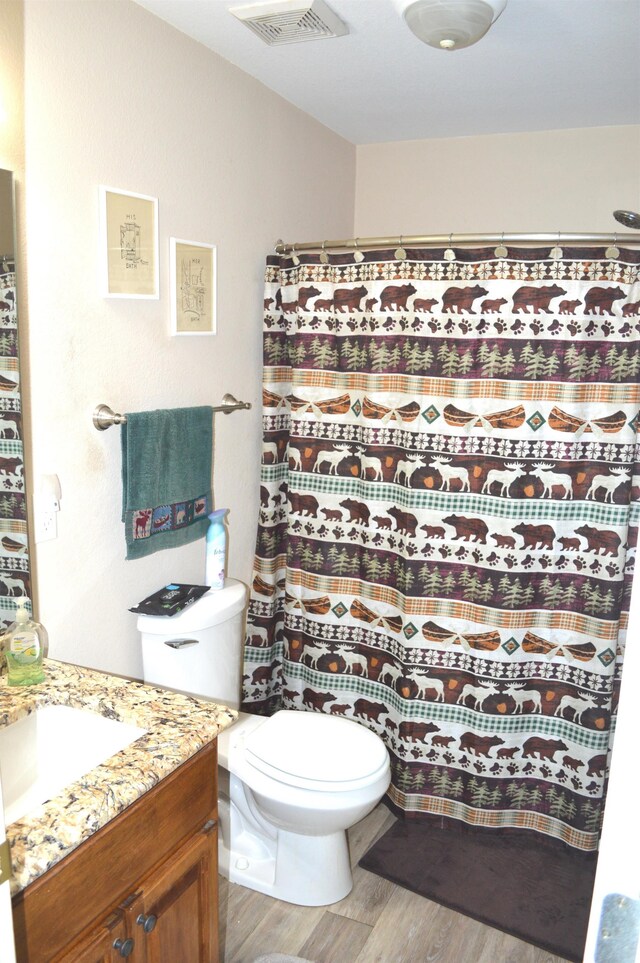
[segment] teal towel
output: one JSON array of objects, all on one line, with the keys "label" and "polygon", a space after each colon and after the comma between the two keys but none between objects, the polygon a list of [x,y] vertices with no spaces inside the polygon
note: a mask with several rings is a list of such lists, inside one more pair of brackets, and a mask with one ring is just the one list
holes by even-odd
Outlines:
[{"label": "teal towel", "polygon": [[121,431],[123,498],[122,519],[125,523],[126,559],[140,558],[162,549],[176,547],[205,536],[208,526],[208,515],[212,510],[211,471],[212,465],[213,411],[210,406],[128,413]]}]

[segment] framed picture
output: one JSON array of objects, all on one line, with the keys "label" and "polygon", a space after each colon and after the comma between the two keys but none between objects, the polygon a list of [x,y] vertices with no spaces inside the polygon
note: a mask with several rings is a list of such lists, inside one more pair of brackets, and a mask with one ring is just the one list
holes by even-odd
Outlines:
[{"label": "framed picture", "polygon": [[158,242],[158,198],[100,186],[101,263],[101,292],[103,297],[159,299]]},{"label": "framed picture", "polygon": [[170,243],[171,285],[171,330],[173,335],[215,335],[216,329],[216,247],[212,245],[178,239],[171,237]]}]

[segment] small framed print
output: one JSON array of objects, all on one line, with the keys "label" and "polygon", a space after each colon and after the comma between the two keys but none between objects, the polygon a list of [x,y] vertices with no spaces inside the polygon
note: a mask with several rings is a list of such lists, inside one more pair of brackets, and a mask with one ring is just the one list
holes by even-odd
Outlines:
[{"label": "small framed print", "polygon": [[101,265],[101,292],[103,297],[159,299],[158,240],[158,198],[100,186]]},{"label": "small framed print", "polygon": [[170,243],[171,285],[171,331],[173,335],[215,335],[216,329],[216,247],[213,245],[183,240],[171,237]]}]

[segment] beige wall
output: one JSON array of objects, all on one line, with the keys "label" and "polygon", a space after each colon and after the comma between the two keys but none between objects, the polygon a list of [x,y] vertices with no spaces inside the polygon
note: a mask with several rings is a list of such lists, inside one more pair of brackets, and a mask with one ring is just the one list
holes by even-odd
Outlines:
[{"label": "beige wall", "polygon": [[0,61],[0,167],[14,171],[17,175],[22,173],[24,164],[23,70],[24,66],[23,33],[23,0],[4,0],[0,5],[0,36],[3,40]]},{"label": "beige wall", "polygon": [[[24,197],[24,174],[25,156],[24,133],[24,53],[23,30],[23,0],[1,0],[0,5],[0,36],[3,42],[0,58],[0,168],[13,171],[15,199],[17,211],[18,246],[15,252],[18,266],[18,303],[21,317],[26,317],[26,302],[24,250],[24,234],[21,214]],[[0,252],[5,253],[13,249],[13,233],[11,211],[3,209],[0,213]]]},{"label": "beige wall", "polygon": [[364,237],[402,234],[502,232],[614,232],[618,227],[610,213],[617,208],[640,210],[640,126],[629,126],[428,140],[358,146],[357,169],[355,234]]},{"label": "beige wall", "polygon": [[[24,257],[24,228],[23,219],[25,154],[24,133],[24,43],[23,0],[1,0],[0,5],[0,36],[3,40],[2,52],[0,58],[0,168],[14,171],[14,188],[17,213],[18,245],[15,253],[18,266],[18,301],[20,316],[26,318],[26,269]],[[2,210],[0,214],[0,251],[6,253],[13,248],[13,235],[11,212]]]},{"label": "beige wall", "polygon": [[[256,532],[260,423],[262,277],[265,258],[278,238],[350,235],[353,225],[355,149],[240,71],[128,0],[92,2],[28,0],[25,11],[27,196],[29,279],[29,353],[35,482],[41,473],[57,472],[63,487],[58,539],[37,545],[38,612],[49,631],[52,656],[126,674],[140,675],[141,661],[134,617],[126,609],[168,581],[203,582],[205,541],[127,562],[121,521],[120,430],[97,432],[90,421],[94,406],[103,401],[120,411],[218,403],[227,390],[254,405],[252,411],[216,416],[214,481],[217,507],[230,507],[230,575],[249,581]],[[102,184],[159,197],[161,296],[159,301],[105,300],[98,295],[98,187]],[[211,338],[170,338],[168,249],[170,236],[218,244],[218,336]]]}]

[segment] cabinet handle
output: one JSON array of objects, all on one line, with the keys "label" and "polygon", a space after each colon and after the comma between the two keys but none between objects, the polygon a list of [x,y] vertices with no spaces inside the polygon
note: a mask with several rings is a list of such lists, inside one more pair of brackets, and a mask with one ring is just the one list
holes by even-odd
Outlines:
[{"label": "cabinet handle", "polygon": [[130,938],[125,940],[121,939],[116,939],[113,944],[113,948],[119,951],[119,955],[124,958],[130,956],[134,948],[134,940]]},{"label": "cabinet handle", "polygon": [[150,914],[146,916],[144,914],[140,914],[136,919],[137,924],[141,925],[145,933],[149,933],[152,932],[156,925],[157,921],[157,916]]}]

